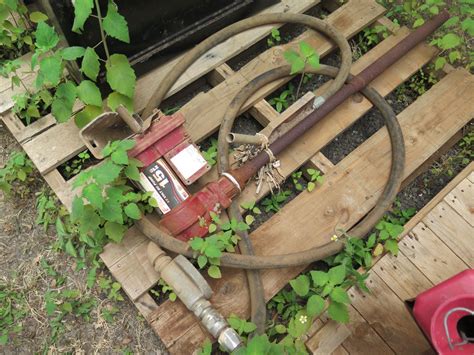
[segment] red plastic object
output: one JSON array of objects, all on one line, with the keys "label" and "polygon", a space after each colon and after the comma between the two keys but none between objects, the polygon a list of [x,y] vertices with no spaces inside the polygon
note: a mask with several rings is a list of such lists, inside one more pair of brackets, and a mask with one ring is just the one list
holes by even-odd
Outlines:
[{"label": "red plastic object", "polygon": [[464,342],[458,330],[458,321],[465,316],[474,315],[474,281],[474,270],[470,269],[460,273],[453,277],[422,293],[416,298],[413,309],[413,314],[418,324],[439,354],[459,355],[474,354],[474,343],[468,343],[461,345]]},{"label": "red plastic object", "polygon": [[160,221],[160,225],[162,226],[174,236],[178,239],[186,241],[194,237],[205,237],[208,233],[208,225],[211,221],[211,217],[209,211],[214,211],[217,213],[222,209],[229,207],[232,199],[237,193],[235,185],[225,177],[221,177],[217,182],[213,182],[209,184],[166,214]]}]

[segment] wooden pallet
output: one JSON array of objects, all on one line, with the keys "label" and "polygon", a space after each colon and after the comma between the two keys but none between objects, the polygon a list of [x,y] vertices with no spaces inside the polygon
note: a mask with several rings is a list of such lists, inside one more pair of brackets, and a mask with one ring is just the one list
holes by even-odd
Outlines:
[{"label": "wooden pallet", "polygon": [[[318,151],[370,109],[372,105],[365,99],[360,102],[350,99],[318,124],[281,156],[283,175],[288,176],[304,164],[309,163],[321,169],[326,175],[325,184],[311,193],[303,192],[251,234],[257,254],[271,254],[302,250],[325,243],[337,228],[348,229],[359,221],[374,205],[388,176],[390,148],[385,128],[378,132],[335,166]],[[271,26],[264,31],[252,30],[224,43],[202,58],[176,85],[173,93],[206,74],[208,81],[214,88],[198,95],[181,109],[187,119],[186,125],[194,140],[199,142],[217,130],[219,121],[230,100],[249,80],[279,63],[282,51],[302,39],[317,47],[323,57],[333,49],[333,45],[321,36],[308,30],[288,45],[275,47],[259,55],[237,72],[233,72],[224,62],[267,34]],[[147,239],[132,227],[121,244],[109,244],[101,257],[129,297],[172,353],[192,353],[208,336],[193,316],[178,302],[165,302],[158,306],[147,292],[159,279],[146,258]],[[398,116],[404,132],[407,146],[407,164],[405,174],[407,180],[439,150],[446,146],[474,114],[472,107],[474,80],[465,70],[454,70]],[[55,168],[84,149],[73,122],[57,125],[51,117],[46,117],[25,128],[13,114],[7,112],[2,119],[25,149],[50,185],[65,205],[70,206],[72,200],[71,181],[66,181]],[[410,32],[405,28],[395,29],[392,23],[382,16],[385,9],[371,0],[352,0],[329,15],[327,21],[331,23],[349,38],[370,24],[376,21],[387,26],[393,34],[353,64],[352,73],[356,74],[397,43]],[[235,313],[243,317],[248,316],[248,293],[244,272],[237,270],[223,270],[223,279],[210,281],[214,292],[212,303],[225,314]],[[384,97],[433,58],[436,50],[426,45],[419,45],[371,83]],[[264,88],[250,99],[244,108],[264,125],[295,115],[310,102],[314,94],[308,93],[280,115],[263,98],[285,82],[279,81]],[[267,301],[305,268],[296,267],[283,270],[269,270],[262,272]],[[149,94],[175,61],[159,69],[138,80],[137,107],[142,110]],[[367,332],[360,338],[370,344],[380,338],[372,328],[363,325],[365,321],[355,310],[353,318]],[[276,6],[288,6],[291,11],[302,12],[319,1],[287,1]],[[241,196],[241,201],[255,200],[254,187],[250,185]],[[346,329],[339,327],[327,332],[344,336]],[[284,8],[266,10],[273,13]]]},{"label": "wooden pallet", "polygon": [[404,234],[399,243],[400,251],[398,257],[388,254],[378,259],[374,264],[367,282],[370,294],[362,293],[354,287],[348,291],[352,301],[351,314],[357,314],[356,322],[352,322],[346,326],[338,324],[331,320],[323,319],[312,328],[313,334],[305,345],[315,354],[360,354],[367,348],[366,335],[368,330],[377,335],[370,344],[374,354],[387,353],[414,354],[429,353],[429,345],[417,327],[403,301],[415,298],[420,293],[466,269],[474,267],[474,163],[471,163],[406,224]]}]

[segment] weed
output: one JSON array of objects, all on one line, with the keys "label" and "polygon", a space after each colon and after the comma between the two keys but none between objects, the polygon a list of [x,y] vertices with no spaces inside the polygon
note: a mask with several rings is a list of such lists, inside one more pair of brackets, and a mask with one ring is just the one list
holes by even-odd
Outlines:
[{"label": "weed", "polygon": [[288,88],[282,91],[279,96],[271,98],[268,103],[273,106],[276,110],[276,111],[280,113],[285,109],[289,107],[290,101],[294,101],[295,100],[294,91],[294,86],[290,83],[288,86]]},{"label": "weed", "polygon": [[310,45],[302,40],[299,44],[299,52],[292,49],[285,51],[283,55],[287,62],[291,65],[291,69],[290,74],[292,75],[297,73],[301,73],[301,78],[298,87],[296,91],[296,97],[298,98],[301,87],[304,80],[305,74],[305,68],[308,63],[313,69],[318,69],[320,65],[319,59],[319,55],[315,49]]},{"label": "weed", "polygon": [[291,191],[287,190],[284,190],[272,195],[270,197],[266,198],[262,201],[262,205],[265,206],[265,211],[267,212],[274,211],[272,212],[277,212],[281,209],[281,204],[286,201],[291,194]]},{"label": "weed", "polygon": [[36,207],[37,211],[37,215],[35,223],[39,225],[43,225],[45,232],[49,226],[55,223],[56,219],[67,215],[68,213],[65,207],[61,205],[55,195],[53,195],[49,190],[43,190],[37,194]]},{"label": "weed", "polygon": [[[227,222],[221,221],[217,214],[211,212],[212,223],[208,225],[209,236],[205,238],[196,237],[190,240],[189,244],[192,250],[196,252],[198,266],[202,269],[208,265],[207,273],[213,278],[221,278],[220,263],[220,257],[222,256],[222,252],[234,252],[236,245],[240,239],[236,232],[245,231],[249,229],[249,226],[244,222],[238,222],[237,220],[233,219]],[[202,224],[204,227],[205,223],[203,220]]]},{"label": "weed", "polygon": [[154,295],[158,297],[162,295],[167,295],[168,299],[172,302],[176,301],[177,297],[177,296],[173,290],[173,288],[168,285],[163,279],[160,279],[157,286],[160,288],[160,292],[154,289],[151,289],[150,292]]},{"label": "weed", "polygon": [[205,158],[209,165],[213,166],[218,162],[216,161],[217,155],[217,146],[218,142],[216,139],[212,138],[211,140],[211,144],[209,148],[203,151],[202,152],[204,158]]},{"label": "weed", "polygon": [[434,85],[438,80],[436,77],[434,71],[427,69],[421,69],[406,82],[399,86],[395,91],[396,96],[398,101],[404,102],[408,104],[412,99],[422,95]]},{"label": "weed", "polygon": [[32,174],[34,167],[34,165],[24,152],[13,152],[6,163],[4,168],[0,169],[0,189],[9,195],[13,191],[15,195],[23,197],[30,192],[29,185],[33,180]]},{"label": "weed", "polygon": [[99,285],[100,290],[106,294],[108,299],[112,301],[124,301],[123,297],[119,292],[121,289],[121,285],[117,282],[113,282],[111,278],[109,277],[102,277],[97,280],[98,287]]},{"label": "weed", "polygon": [[322,184],[324,180],[324,177],[322,176],[320,170],[310,168],[306,170],[309,176],[310,181],[308,182],[307,189],[309,192],[313,191],[316,186],[316,184]]},{"label": "weed", "polygon": [[23,328],[22,325],[22,321],[28,314],[28,309],[25,297],[22,293],[18,291],[12,286],[0,281],[0,345],[6,345],[13,336],[21,333]]},{"label": "weed", "polygon": [[90,152],[86,150],[77,155],[73,160],[64,164],[64,167],[62,171],[66,179],[69,179],[78,174],[82,171],[85,165],[89,163],[92,159]]},{"label": "weed", "polygon": [[37,22],[44,14],[37,12],[33,12],[28,19],[27,12],[27,8],[19,0],[10,0],[0,2],[0,43],[2,46],[2,50],[0,53],[0,59],[15,59],[30,49],[33,43],[32,35],[29,24],[31,19],[32,22]]},{"label": "weed", "polygon": [[281,38],[280,31],[276,28],[272,28],[271,32],[268,38],[267,39],[267,44],[269,48],[270,48],[281,43]]},{"label": "weed", "polygon": [[253,323],[248,321],[240,318],[234,314],[231,314],[227,319],[227,320],[229,324],[243,339],[247,339],[248,335],[255,331],[256,327],[257,326]]},{"label": "weed", "polygon": [[383,0],[378,1],[389,10],[386,16],[400,23],[404,23],[416,28],[424,24],[425,21],[431,17],[438,14],[443,8],[449,8],[451,17],[436,33],[430,44],[440,49],[440,53],[435,61],[435,70],[441,69],[448,61],[450,64],[458,63],[468,69],[472,69],[474,65],[474,59],[472,55],[472,43],[471,39],[474,33],[474,20],[471,18],[474,13],[474,4],[469,0],[456,0],[448,3],[441,0],[427,0],[423,1],[409,0],[398,1],[390,0]]}]

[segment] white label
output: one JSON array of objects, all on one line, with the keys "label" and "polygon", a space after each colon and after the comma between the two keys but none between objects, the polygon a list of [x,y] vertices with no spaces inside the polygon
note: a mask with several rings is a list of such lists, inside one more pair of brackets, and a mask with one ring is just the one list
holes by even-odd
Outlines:
[{"label": "white label", "polygon": [[207,164],[206,160],[202,157],[196,146],[190,145],[171,158],[171,162],[178,171],[179,171],[183,178],[187,180],[191,177],[202,168],[206,166]]}]

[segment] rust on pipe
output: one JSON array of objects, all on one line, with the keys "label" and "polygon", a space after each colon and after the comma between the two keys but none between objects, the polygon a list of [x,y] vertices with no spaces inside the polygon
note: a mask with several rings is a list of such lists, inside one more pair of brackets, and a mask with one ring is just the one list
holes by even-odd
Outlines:
[{"label": "rust on pipe", "polygon": [[[301,136],[316,123],[328,114],[349,97],[362,89],[366,86],[384,71],[417,45],[428,37],[450,17],[448,12],[444,10],[420,27],[411,33],[404,39],[347,83],[335,94],[327,99],[326,102],[270,145],[269,148],[274,155],[278,154],[284,149]],[[242,188],[252,176],[256,174],[261,167],[269,162],[270,156],[264,150],[254,158],[243,165],[239,168],[230,172]]]}]

